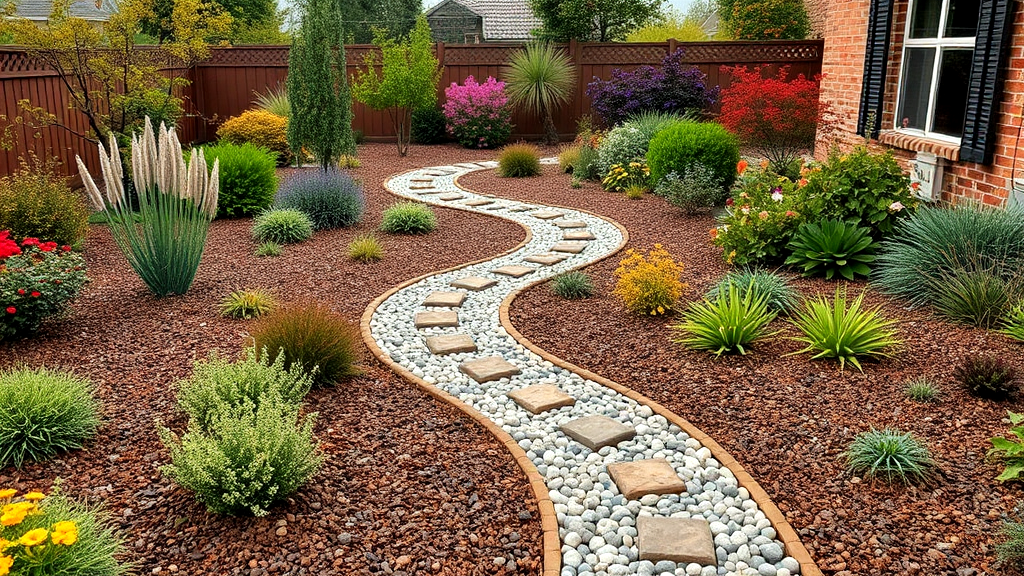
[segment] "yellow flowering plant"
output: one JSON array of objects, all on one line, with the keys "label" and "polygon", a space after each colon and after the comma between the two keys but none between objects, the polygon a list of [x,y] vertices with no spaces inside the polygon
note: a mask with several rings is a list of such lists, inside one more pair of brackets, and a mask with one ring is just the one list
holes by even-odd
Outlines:
[{"label": "yellow flowering plant", "polygon": [[631,248],[614,273],[618,283],[613,293],[621,298],[629,310],[637,314],[652,315],[660,315],[668,313],[673,309],[687,287],[680,279],[683,269],[682,264],[676,263],[668,252],[659,243],[646,255]]},{"label": "yellow flowering plant", "polygon": [[623,192],[629,188],[635,186],[640,186],[646,188],[650,178],[650,170],[645,161],[633,161],[628,164],[616,164],[612,165],[608,173],[602,181],[603,186],[606,191],[617,192]]}]

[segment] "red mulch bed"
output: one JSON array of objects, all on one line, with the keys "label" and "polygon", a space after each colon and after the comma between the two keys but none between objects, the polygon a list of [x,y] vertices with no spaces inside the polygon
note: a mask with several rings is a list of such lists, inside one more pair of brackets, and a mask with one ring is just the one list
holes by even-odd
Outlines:
[{"label": "red mulch bed", "polygon": [[[995,482],[999,467],[984,460],[990,437],[1006,433],[1005,410],[1024,410],[1024,402],[989,402],[970,397],[953,381],[952,371],[964,355],[981,351],[1000,355],[1024,370],[1024,347],[994,333],[956,326],[932,318],[926,310],[908,310],[903,302],[872,293],[868,303],[883,305],[886,314],[898,318],[904,348],[892,359],[841,372],[835,362],[810,360],[808,355],[784,356],[802,347],[784,337],[795,333],[783,319],[774,323],[783,333],[756,346],[750,355],[716,358],[670,343],[670,319],[631,316],[611,293],[619,255],[587,268],[598,288],[596,297],[583,301],[564,301],[555,296],[546,282],[525,292],[512,303],[511,320],[535,344],[567,360],[640,391],[693,422],[718,441],[761,483],[786,515],[827,575],[895,574],[948,575],[1002,574],[1008,569],[995,564],[994,548],[1003,515],[1024,497],[1020,485]],[[711,215],[687,217],[654,195],[635,202],[603,191],[593,183],[576,190],[569,188],[569,177],[548,166],[541,178],[504,180],[487,171],[462,178],[467,187],[526,200],[582,208],[613,218],[629,229],[630,248],[647,249],[658,242],[685,264],[684,278],[689,284],[688,299],[697,298],[726,271],[718,249],[710,244],[708,232],[715,224]],[[840,456],[856,434],[871,427],[895,426],[925,439],[941,465],[942,476],[930,487],[873,486],[846,474]],[[902,389],[907,378],[927,375],[944,388],[942,403],[922,405],[905,398]],[[802,294],[833,293],[836,284],[821,280],[795,280]]]},{"label": "red mulch bed", "polygon": [[539,514],[527,480],[503,446],[461,412],[424,394],[389,371],[364,351],[365,374],[334,389],[316,390],[307,398],[307,407],[320,413],[315,430],[329,458],[313,481],[263,519],[214,516],[158,472],[169,459],[156,434],[158,420],[180,430],[185,420],[174,410],[175,382],[189,375],[192,362],[215,350],[237,356],[245,346],[247,323],[220,318],[215,307],[224,294],[237,287],[268,287],[282,301],[312,299],[324,302],[356,323],[370,301],[396,284],[419,275],[502,252],[522,241],[525,232],[516,224],[454,210],[438,209],[440,229],[423,237],[381,237],[387,254],[382,262],[366,265],[348,262],[344,249],[355,235],[375,230],[383,208],[397,200],[380,187],[388,175],[416,167],[494,157],[493,152],[447,147],[413,147],[408,157],[399,159],[393,145],[368,145],[359,150],[363,167],[355,172],[366,183],[367,211],[357,228],[324,232],[274,258],[255,258],[249,220],[215,221],[197,279],[187,295],[158,299],[150,295],[127,265],[103,226],[91,227],[86,254],[90,283],[75,303],[71,317],[51,325],[31,339],[0,343],[0,369],[19,363],[69,368],[95,381],[104,407],[105,424],[88,447],[45,462],[0,470],[0,486],[45,489],[60,477],[68,494],[104,502],[123,532],[141,574],[177,572],[188,574],[323,574],[402,573],[459,575],[540,573],[542,550]]}]

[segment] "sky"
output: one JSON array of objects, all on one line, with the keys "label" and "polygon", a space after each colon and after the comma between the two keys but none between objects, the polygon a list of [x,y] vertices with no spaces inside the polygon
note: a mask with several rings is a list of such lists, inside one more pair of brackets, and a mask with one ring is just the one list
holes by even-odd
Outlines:
[{"label": "sky", "polygon": [[[690,0],[667,0],[666,5],[676,9],[680,11],[684,11],[690,5]],[[442,0],[424,0],[423,3],[425,9],[429,8],[436,4]]]}]

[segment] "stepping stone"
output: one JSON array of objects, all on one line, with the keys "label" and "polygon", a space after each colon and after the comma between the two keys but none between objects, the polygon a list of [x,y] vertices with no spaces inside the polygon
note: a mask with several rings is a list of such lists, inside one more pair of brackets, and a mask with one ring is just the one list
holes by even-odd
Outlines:
[{"label": "stepping stone", "polygon": [[563,236],[563,240],[571,241],[592,240],[596,238],[592,233],[586,230],[578,230],[574,231],[569,231],[565,232]]},{"label": "stepping stone", "polygon": [[453,165],[456,167],[471,169],[476,169],[480,167],[475,164],[476,163],[458,163]]},{"label": "stepping stone", "polygon": [[493,273],[505,275],[517,278],[519,278],[535,271],[537,269],[529,267],[514,265],[507,265],[491,271]]},{"label": "stepping stone", "polygon": [[531,214],[533,217],[544,220],[548,220],[564,216],[564,212],[558,212],[550,210],[541,210]]},{"label": "stepping stone", "polygon": [[630,439],[636,435],[635,429],[611,418],[600,415],[596,415],[575,419],[559,427],[563,433],[595,452],[606,446],[613,446]]},{"label": "stepping stone", "polygon": [[493,279],[476,276],[470,276],[454,281],[449,284],[453,287],[474,291],[481,291],[497,284],[499,281]]},{"label": "stepping stone", "polygon": [[435,187],[431,185],[410,185],[409,189],[414,190],[425,190],[434,189]]},{"label": "stepping stone", "polygon": [[559,221],[554,223],[555,225],[562,229],[583,228],[587,228],[587,223],[580,221]]},{"label": "stepping stone", "polygon": [[499,356],[492,356],[462,363],[459,367],[461,371],[479,383],[484,383],[497,380],[515,375],[520,373],[520,369],[516,366],[506,361]]},{"label": "stepping stone", "polygon": [[425,172],[422,174],[429,176],[438,177],[445,176],[451,173],[447,172],[443,172],[433,171],[431,172]]},{"label": "stepping stone", "polygon": [[553,409],[575,404],[575,399],[561,391],[557,386],[544,384],[530,386],[510,392],[507,396],[528,411],[534,414],[538,414]]},{"label": "stepping stone", "polygon": [[532,206],[516,206],[518,207],[511,208],[510,211],[513,212],[524,212],[528,211],[533,210],[536,208]]},{"label": "stepping stone", "polygon": [[423,303],[423,306],[446,307],[460,307],[465,300],[466,296],[465,292],[447,292],[439,291],[429,294]]},{"label": "stepping stone", "polygon": [[491,200],[483,199],[475,199],[462,203],[466,206],[475,207],[491,204],[495,201]]},{"label": "stepping stone", "polygon": [[433,178],[415,178],[410,180],[410,182],[421,183],[431,183],[433,182]]},{"label": "stepping stone", "polygon": [[426,345],[431,353],[437,355],[444,355],[457,353],[474,352],[477,350],[477,346],[470,336],[462,334],[450,335],[431,336],[426,338]]},{"label": "stepping stone", "polygon": [[416,328],[443,327],[454,327],[459,325],[458,313],[454,311],[430,311],[426,312],[419,312],[414,317],[414,324]]},{"label": "stepping stone", "polygon": [[555,252],[561,252],[577,254],[582,252],[587,246],[587,244],[583,242],[568,242],[564,241],[555,244],[551,250]]},{"label": "stepping stone", "polygon": [[496,204],[495,205],[489,206],[484,209],[486,210],[495,211],[504,209],[505,207],[504,205]]},{"label": "stepping stone", "polygon": [[692,518],[672,518],[640,516],[637,520],[639,559],[653,562],[668,561],[684,564],[695,563],[704,566],[714,566],[718,563],[713,539],[708,522],[704,519]]},{"label": "stepping stone", "polygon": [[456,193],[448,193],[437,197],[441,200],[445,201],[449,201],[458,200],[464,198],[464,196],[460,194]]},{"label": "stepping stone", "polygon": [[419,195],[430,195],[441,194],[445,192],[444,190],[434,189],[432,190],[421,191],[415,192]]},{"label": "stepping stone", "polygon": [[495,161],[484,161],[482,162],[477,162],[476,164],[481,167],[486,168],[494,168],[498,167],[499,163]]},{"label": "stepping stone", "polygon": [[540,264],[545,266],[549,266],[560,263],[570,256],[563,254],[539,254],[537,255],[532,255],[523,259],[526,261],[532,263]]},{"label": "stepping stone", "polygon": [[678,475],[667,459],[645,459],[640,461],[613,463],[607,466],[609,474],[621,493],[629,500],[635,500],[649,494],[655,495],[685,493],[686,489],[685,483]]}]

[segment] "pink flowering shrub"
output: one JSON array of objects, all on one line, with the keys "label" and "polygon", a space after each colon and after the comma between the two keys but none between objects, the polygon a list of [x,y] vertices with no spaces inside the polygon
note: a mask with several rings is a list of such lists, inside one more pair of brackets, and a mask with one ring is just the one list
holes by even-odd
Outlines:
[{"label": "pink flowering shrub", "polygon": [[454,82],[445,90],[446,100],[443,109],[449,134],[462,145],[469,148],[490,148],[503,145],[510,137],[512,128],[511,119],[511,111],[505,91],[505,83],[490,77],[483,83],[478,83],[473,76],[468,76],[462,86]]}]

